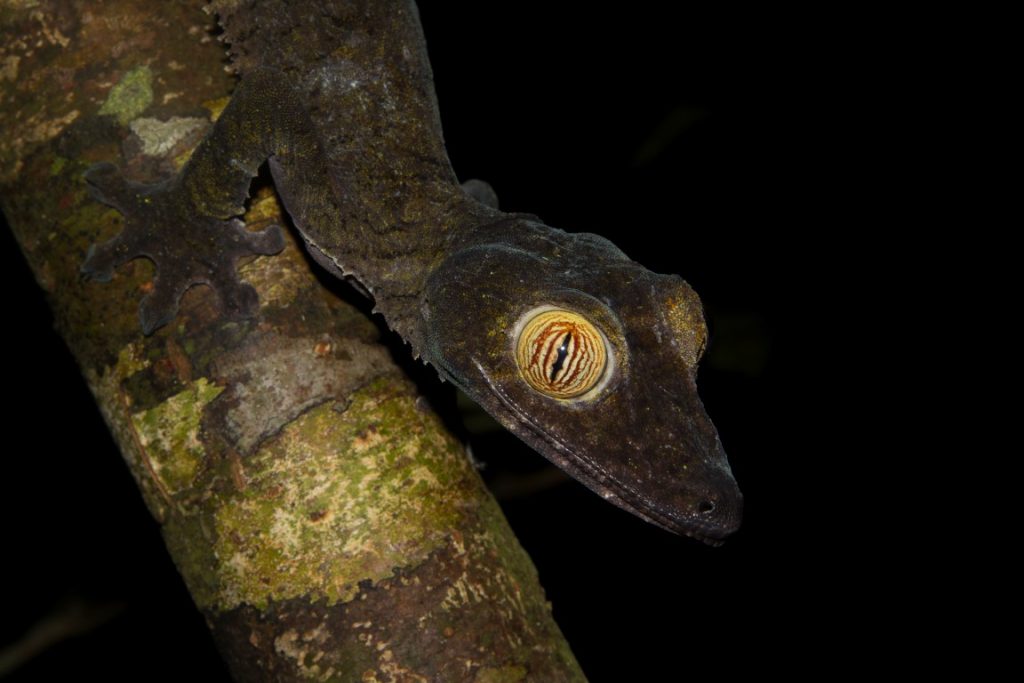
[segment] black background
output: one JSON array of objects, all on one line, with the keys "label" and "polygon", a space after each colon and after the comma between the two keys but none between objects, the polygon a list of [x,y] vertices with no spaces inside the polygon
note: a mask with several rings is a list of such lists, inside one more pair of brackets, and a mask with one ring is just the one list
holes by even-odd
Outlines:
[{"label": "black background", "polygon": [[[836,168],[822,160],[850,143],[822,119],[839,68],[819,45],[829,43],[828,26],[814,40],[793,27],[790,16],[635,4],[600,11],[595,4],[497,3],[478,8],[425,1],[421,7],[450,154],[460,178],[485,178],[496,188],[504,209],[536,213],[551,226],[606,235],[652,271],[682,274],[704,300],[713,339],[698,382],[709,413],[717,425],[747,503],[743,528],[720,549],[673,536],[615,509],[572,481],[501,501],[511,524],[536,564],[558,621],[591,681],[679,680],[699,672],[827,673],[818,661],[847,670],[888,645],[882,629],[848,631],[847,616],[871,601],[871,579],[883,561],[868,530],[842,523],[852,512],[836,498],[851,488],[837,447],[855,436],[826,426],[833,399],[819,389],[837,370],[821,349],[835,342],[828,320],[839,303],[835,270],[849,238],[850,211],[828,203]],[[226,677],[206,633],[69,354],[52,330],[51,313],[8,232],[3,233],[8,450],[1,466],[5,591],[2,640],[9,643],[50,611],[72,604],[121,606],[115,617],[90,632],[54,647],[18,673],[25,681],[67,676],[129,677],[133,666],[146,661],[157,679]],[[472,436],[474,452],[497,487],[544,470],[547,462],[508,436],[488,431]],[[864,489],[855,502],[881,494]]]}]

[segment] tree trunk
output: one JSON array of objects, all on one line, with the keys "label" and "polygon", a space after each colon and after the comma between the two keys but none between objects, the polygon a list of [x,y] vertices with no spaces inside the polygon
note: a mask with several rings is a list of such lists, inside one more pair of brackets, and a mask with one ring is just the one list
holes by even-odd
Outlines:
[{"label": "tree trunk", "polygon": [[[239,269],[260,294],[260,313],[250,321],[226,322],[207,287],[188,291],[178,319],[149,338],[141,335],[137,303],[152,284],[153,267],[142,259],[121,268],[110,283],[84,283],[78,272],[89,246],[117,234],[122,217],[88,198],[81,175],[93,162],[114,161],[138,181],[165,177],[180,167],[224,104],[231,87],[209,17],[194,6],[126,0],[99,3],[42,1],[4,3],[0,52],[0,183],[4,212],[54,312],[57,327],[72,350],[154,517],[162,526],[165,543],[238,680],[437,681],[578,681],[584,678],[551,617],[534,569],[462,450],[379,341],[377,328],[361,311],[324,287],[293,239],[280,256],[255,258]],[[265,187],[254,196],[245,221],[255,230],[281,218],[273,192]]]}]

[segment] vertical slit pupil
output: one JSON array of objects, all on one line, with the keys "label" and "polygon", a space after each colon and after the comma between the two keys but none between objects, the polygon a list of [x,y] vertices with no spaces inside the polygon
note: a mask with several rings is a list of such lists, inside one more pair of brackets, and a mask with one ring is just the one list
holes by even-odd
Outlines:
[{"label": "vertical slit pupil", "polygon": [[568,347],[572,336],[571,332],[565,334],[565,336],[559,348],[558,349],[556,359],[552,367],[550,375],[550,381],[554,382],[558,373],[563,367],[568,351]]}]

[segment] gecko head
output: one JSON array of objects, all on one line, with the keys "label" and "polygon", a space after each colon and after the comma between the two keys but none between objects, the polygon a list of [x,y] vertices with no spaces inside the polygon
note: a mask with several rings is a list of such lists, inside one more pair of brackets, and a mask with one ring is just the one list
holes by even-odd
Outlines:
[{"label": "gecko head", "polygon": [[632,261],[607,240],[591,234],[568,234],[531,221],[512,219],[477,231],[473,242],[449,255],[429,279],[424,309],[428,341],[425,356],[445,376],[533,448],[606,499],[663,528],[716,545],[739,526],[743,501],[716,431],[697,394],[694,374],[708,335],[698,297],[680,277],[654,274]]}]

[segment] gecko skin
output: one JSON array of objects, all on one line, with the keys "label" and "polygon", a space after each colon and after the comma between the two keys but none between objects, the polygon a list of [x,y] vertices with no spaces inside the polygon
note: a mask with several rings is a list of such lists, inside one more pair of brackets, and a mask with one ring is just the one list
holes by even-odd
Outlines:
[{"label": "gecko skin", "polygon": [[716,545],[740,525],[742,499],[717,434],[698,396],[694,376],[708,336],[698,296],[679,276],[652,274],[597,234],[566,234],[527,215],[501,213],[481,183],[459,185],[445,152],[429,64],[415,6],[408,1],[221,0],[213,3],[241,80],[227,108],[179,175],[155,186],[130,183],[109,163],[91,168],[86,177],[95,197],[125,214],[125,228],[117,238],[93,248],[82,269],[87,276],[106,281],[118,266],[140,255],[154,260],[158,272],[153,291],[140,304],[141,323],[146,334],[175,318],[181,293],[198,282],[214,287],[226,315],[245,318],[258,312],[256,291],[238,280],[234,263],[242,255],[277,253],[284,244],[279,230],[249,233],[239,220],[251,180],[266,161],[284,205],[315,259],[334,275],[354,282],[375,300],[375,308],[421,357],[533,448],[607,500],[665,529]]}]

